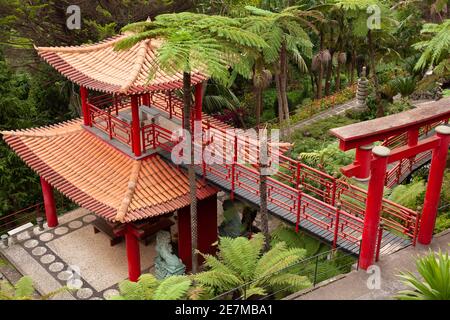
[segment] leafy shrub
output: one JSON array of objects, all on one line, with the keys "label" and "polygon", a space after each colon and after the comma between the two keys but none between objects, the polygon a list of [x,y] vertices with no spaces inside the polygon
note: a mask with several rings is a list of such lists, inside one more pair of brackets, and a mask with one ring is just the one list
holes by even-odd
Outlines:
[{"label": "leafy shrub", "polygon": [[401,205],[409,208],[413,210],[416,210],[418,206],[422,204],[424,199],[426,188],[425,182],[418,179],[409,184],[403,185],[399,185],[392,189],[389,199],[390,200]]},{"label": "leafy shrub", "polygon": [[288,248],[284,242],[277,243],[267,252],[263,254],[264,240],[263,234],[256,234],[250,240],[244,237],[240,237],[233,239],[225,237],[219,239],[219,252],[216,257],[205,254],[200,254],[205,258],[204,266],[209,270],[193,275],[193,279],[199,284],[209,289],[215,294],[222,294],[235,288],[239,288],[238,296],[234,296],[234,298],[248,298],[254,296],[264,296],[272,292],[280,290],[286,290],[290,292],[294,292],[305,288],[311,285],[307,277],[296,274],[289,273],[286,268],[299,262],[305,257],[306,250],[297,248]]},{"label": "leafy shrub", "polygon": [[192,289],[192,280],[187,276],[171,276],[162,280],[158,280],[152,274],[144,274],[139,277],[138,282],[132,282],[128,280],[122,281],[119,285],[120,295],[111,297],[110,300],[174,300],[191,299],[195,300],[201,297],[206,291],[200,288]]},{"label": "leafy shrub", "polygon": [[416,85],[416,81],[414,77],[398,77],[391,81],[392,88],[393,87],[394,88],[396,93],[400,93],[402,97],[406,97],[410,95],[414,92]]},{"label": "leafy shrub", "polygon": [[400,291],[396,298],[402,300],[450,300],[450,261],[448,253],[445,254],[440,251],[438,253],[429,251],[431,252],[426,256],[418,259],[416,263],[417,270],[420,275],[420,277],[410,272],[401,273],[399,276],[404,284],[411,289]]}]

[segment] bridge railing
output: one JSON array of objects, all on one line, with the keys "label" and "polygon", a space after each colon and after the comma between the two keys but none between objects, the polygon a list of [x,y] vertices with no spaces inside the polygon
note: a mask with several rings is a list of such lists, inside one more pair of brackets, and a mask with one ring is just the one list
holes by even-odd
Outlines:
[{"label": "bridge railing", "polygon": [[[367,191],[350,184],[284,155],[279,151],[277,155],[279,160],[279,171],[267,179],[267,199],[269,207],[282,210],[289,213],[296,222],[297,229],[302,222],[307,222],[320,229],[334,234],[333,245],[342,239],[358,245],[364,224],[365,203],[367,198]],[[213,176],[228,184],[232,193],[240,188],[253,197],[260,197],[259,189],[260,177],[257,165],[244,165],[239,162],[236,154],[232,163],[226,158],[223,164],[217,164],[209,165],[203,161],[201,168],[205,176]],[[383,215],[382,219],[386,228],[415,240],[419,223],[417,213],[384,199],[383,204]],[[236,150],[240,147],[245,157],[253,162],[257,162],[254,155],[259,153],[259,146],[252,141],[238,134],[231,135],[224,127],[220,127],[203,120],[203,136],[202,149],[214,141],[234,145]],[[94,123],[111,136],[124,139],[127,144],[131,143],[131,127],[126,123],[115,123],[115,117],[109,112],[96,107],[92,106]],[[160,148],[170,153],[175,143],[171,140],[171,131],[153,123],[142,127],[141,134],[144,152],[147,148],[155,149]],[[165,111],[178,118],[182,118],[182,102],[173,95],[167,95],[163,93],[150,95],[152,105]],[[105,98],[99,98],[98,103],[110,103],[109,110],[114,111],[113,106],[128,107],[128,102],[117,97],[110,101]],[[405,137],[397,137],[390,140],[391,145],[404,142]],[[426,128],[422,132],[430,132],[431,126]],[[117,130],[119,126],[123,132],[118,135]],[[230,157],[225,152],[222,157]],[[337,203],[341,205],[338,209]]]},{"label": "bridge railing", "polygon": [[[428,151],[409,159],[404,159],[395,164],[387,173],[386,178],[385,185],[390,188],[401,182],[403,178],[411,173],[415,169],[416,165],[424,163],[426,159],[430,159],[432,152]],[[392,149],[404,146],[408,144],[408,132],[401,133],[402,134],[388,138],[381,144]],[[440,125],[448,122],[448,119],[443,121],[439,121],[419,128],[419,137],[427,137],[436,127]]]}]

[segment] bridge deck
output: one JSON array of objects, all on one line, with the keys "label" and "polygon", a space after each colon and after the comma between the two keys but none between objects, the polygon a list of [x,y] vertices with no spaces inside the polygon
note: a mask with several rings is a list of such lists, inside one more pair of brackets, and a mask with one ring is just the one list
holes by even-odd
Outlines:
[{"label": "bridge deck", "polygon": [[[318,226],[318,222],[323,221],[325,225],[332,225],[332,220],[334,217],[323,214],[319,214],[310,207],[314,207],[317,211],[317,207],[322,208],[324,212],[330,212],[320,200],[313,203],[306,197],[302,199],[302,206],[305,206],[305,213],[300,220],[299,227],[308,233],[330,244],[333,244],[334,234],[334,230]],[[295,207],[295,200],[275,194],[271,194],[270,197],[276,200],[274,201],[268,201],[268,207],[269,213],[281,219],[289,224],[296,225],[297,216],[287,209],[275,204],[276,201],[282,202],[285,207]],[[385,255],[395,252],[411,244],[410,239],[403,238],[385,230],[382,238],[380,254]],[[234,193],[236,197],[251,204],[259,207],[260,203],[259,195],[253,193],[240,186],[241,184],[248,185],[253,184],[255,189],[259,188],[253,181],[244,177],[240,177],[240,182],[235,185]],[[219,165],[212,165],[211,167],[216,171],[215,175],[208,170],[206,173],[206,179],[211,183],[223,190],[229,192],[231,191],[231,181],[221,178],[217,173],[227,174],[226,169]],[[339,237],[337,241],[337,246],[341,249],[355,255],[359,255],[360,245],[352,241]],[[361,238],[361,233],[348,228],[344,231],[355,238]],[[170,159],[170,154],[160,150],[160,154]],[[202,175],[201,168],[196,167],[197,173],[200,177]],[[268,179],[268,189],[275,184]],[[289,194],[288,186],[285,193]]]},{"label": "bridge deck", "polygon": [[[411,240],[397,236],[390,232],[385,230],[382,238],[380,254],[385,255],[395,252],[411,244]],[[326,230],[321,228],[307,220],[303,219],[299,223],[300,228],[313,235],[330,244],[333,242],[334,233],[333,230]],[[288,211],[272,203],[268,203],[268,209],[271,214],[280,218],[290,224],[296,224],[296,216]],[[235,187],[235,195],[243,200],[251,203],[257,206],[261,205],[259,197],[254,195],[240,187]],[[359,245],[344,239],[338,238],[337,245],[340,249],[359,256]],[[227,181],[207,172],[206,179],[222,189],[229,191],[231,191],[231,184]],[[312,209],[306,208],[308,215],[312,216],[323,221],[323,216],[319,216]],[[360,237],[359,233],[354,236]],[[285,199],[281,199],[279,200],[288,201]],[[271,185],[269,181],[267,185]],[[219,170],[219,166],[216,168]]]}]

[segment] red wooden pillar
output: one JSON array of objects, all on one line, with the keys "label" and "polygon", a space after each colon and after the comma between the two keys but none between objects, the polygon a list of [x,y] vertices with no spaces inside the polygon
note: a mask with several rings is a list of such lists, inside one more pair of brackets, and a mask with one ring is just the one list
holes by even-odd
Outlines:
[{"label": "red wooden pillar", "polygon": [[198,218],[199,216],[198,225],[198,248],[200,252],[210,254],[216,254],[216,247],[211,245],[216,242],[218,238],[217,211],[217,196],[216,194],[212,196],[198,202]]},{"label": "red wooden pillar", "polygon": [[370,172],[371,168],[370,168],[372,157],[372,153],[373,145],[364,145],[366,146],[361,146],[356,149],[355,162],[360,165],[360,168],[357,173],[355,177],[356,179],[361,180],[366,180],[370,178]]},{"label": "red wooden pillar", "polygon": [[365,270],[373,264],[377,240],[377,236],[379,227],[383,196],[384,184],[386,173],[388,157],[390,153],[390,149],[382,146],[373,147],[373,153],[376,158],[372,161],[371,178],[369,184],[366,203],[366,209],[364,221],[364,227],[362,235],[362,240],[359,261],[359,266]]},{"label": "red wooden pillar", "polygon": [[52,228],[57,226],[58,224],[58,220],[56,208],[52,186],[45,180],[41,177],[40,176],[40,180],[42,189],[44,204],[47,223],[48,227]]},{"label": "red wooden pillar", "polygon": [[133,230],[129,225],[128,225],[125,233],[126,249],[127,253],[128,265],[129,281],[137,282],[139,278],[141,273],[140,256],[140,252],[139,243],[137,238]]},{"label": "red wooden pillar", "polygon": [[82,107],[83,121],[84,125],[89,126],[90,124],[89,106],[88,103],[88,89],[82,86],[80,87],[80,91],[81,103]]},{"label": "red wooden pillar", "polygon": [[[217,195],[211,196],[198,202],[197,208],[198,226],[198,250],[203,253],[215,254],[216,248],[212,244],[217,241],[218,237],[217,220]],[[186,266],[187,270],[190,270],[192,266],[191,247],[191,236],[190,213],[190,207],[188,206],[178,210],[178,254],[180,258]],[[199,262],[201,262],[201,257],[199,257]]]},{"label": "red wooden pillar", "polygon": [[142,98],[142,104],[146,106],[150,106],[150,97],[148,93],[147,93],[143,95]]},{"label": "red wooden pillar", "polygon": [[134,95],[132,96],[131,97],[131,101],[132,123],[132,148],[134,155],[139,156],[141,156],[140,129],[139,109],[138,100],[138,96]]},{"label": "red wooden pillar", "polygon": [[430,170],[428,180],[424,204],[421,221],[418,238],[419,243],[426,245],[430,244],[432,239],[440,196],[447,159],[448,150],[450,142],[450,126],[438,126],[435,130],[441,142],[438,147],[433,150]]},{"label": "red wooden pillar", "polygon": [[190,206],[188,206],[178,210],[177,218],[178,226],[178,256],[186,266],[186,270],[190,270],[192,266],[191,251],[191,238],[190,215]]},{"label": "red wooden pillar", "polygon": [[202,121],[202,110],[203,90],[203,85],[202,83],[198,83],[195,87],[195,120],[198,121]]}]

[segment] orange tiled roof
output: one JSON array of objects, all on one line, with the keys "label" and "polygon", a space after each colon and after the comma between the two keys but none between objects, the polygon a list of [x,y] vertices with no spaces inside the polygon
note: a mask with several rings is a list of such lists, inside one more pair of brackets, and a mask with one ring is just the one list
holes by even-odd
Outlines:
[{"label": "orange tiled roof", "polygon": [[[155,64],[155,50],[161,46],[162,41],[158,39],[149,39],[141,41],[128,50],[115,51],[114,47],[117,42],[130,35],[123,34],[105,40],[96,44],[65,47],[36,47],[38,54],[58,71],[73,82],[90,89],[111,93],[132,94],[179,89],[183,87],[183,73],[168,74],[158,69],[153,79],[149,81],[149,76]],[[208,77],[199,71],[193,71],[192,76],[192,85],[205,81]]]},{"label": "orange tiled roof", "polygon": [[[82,128],[82,121],[78,119],[52,126],[16,131],[8,131],[2,132],[4,139],[17,154],[34,170],[54,187],[81,206],[111,221],[129,222],[156,216],[176,210],[189,205],[189,185],[187,175],[180,169],[162,159],[158,154],[142,160],[135,160],[122,153]],[[198,180],[197,185],[198,189],[197,198],[202,199],[216,193],[216,189]]]}]

